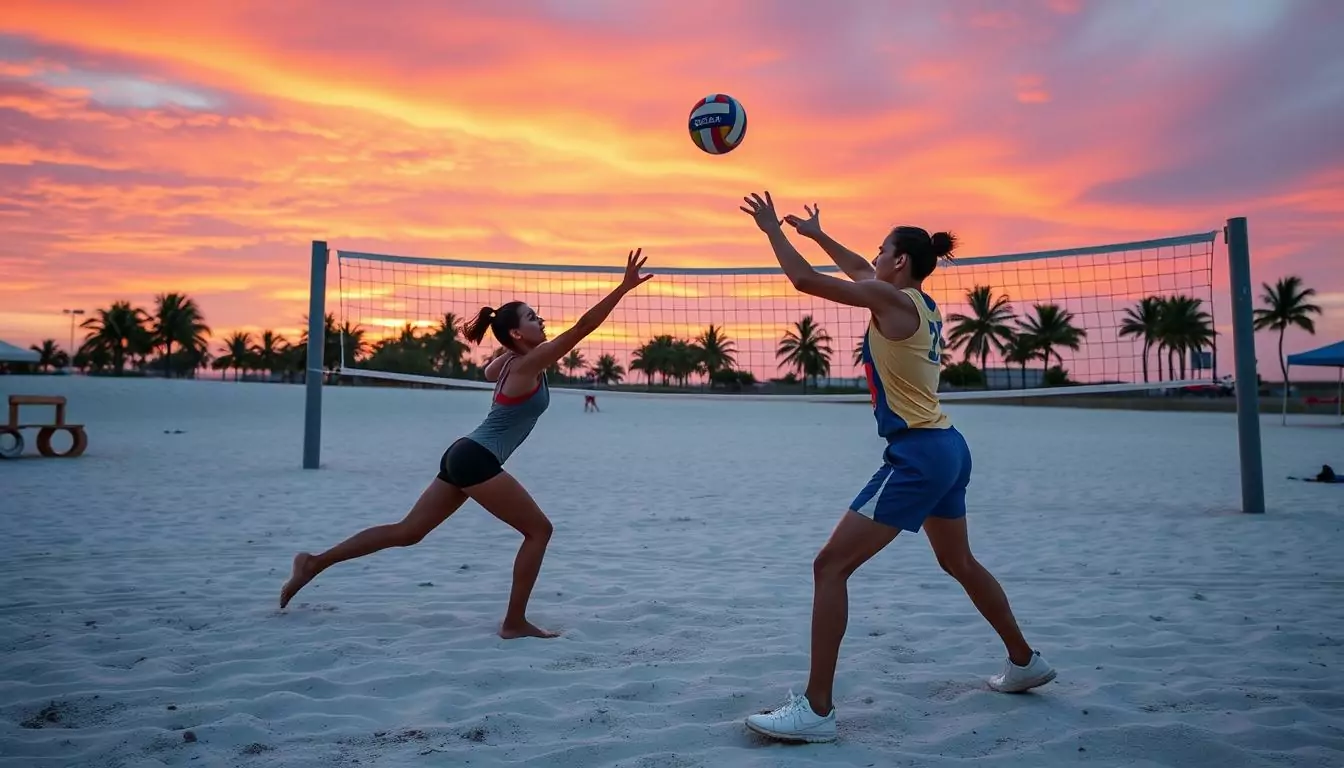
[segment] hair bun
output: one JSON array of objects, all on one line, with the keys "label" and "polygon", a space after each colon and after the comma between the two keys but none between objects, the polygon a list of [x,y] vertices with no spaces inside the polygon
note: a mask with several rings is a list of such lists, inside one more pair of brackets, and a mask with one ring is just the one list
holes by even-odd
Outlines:
[{"label": "hair bun", "polygon": [[956,246],[956,236],[947,232],[936,232],[931,237],[931,242],[933,254],[937,257],[941,258],[945,258],[950,256]]}]

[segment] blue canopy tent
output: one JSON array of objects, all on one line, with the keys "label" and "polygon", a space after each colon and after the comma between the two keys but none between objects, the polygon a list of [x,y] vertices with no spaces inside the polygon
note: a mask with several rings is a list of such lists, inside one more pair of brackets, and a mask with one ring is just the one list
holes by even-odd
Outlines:
[{"label": "blue canopy tent", "polygon": [[[1337,412],[1344,425],[1344,340],[1321,348],[1287,356],[1286,363],[1290,370],[1292,366],[1335,367],[1339,370],[1339,387],[1337,399]],[[1286,389],[1285,385],[1284,418],[1286,424]]]}]

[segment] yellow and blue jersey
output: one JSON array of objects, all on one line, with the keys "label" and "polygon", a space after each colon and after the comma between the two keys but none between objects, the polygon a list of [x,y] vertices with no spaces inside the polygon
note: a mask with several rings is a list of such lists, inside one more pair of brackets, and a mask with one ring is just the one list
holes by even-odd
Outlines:
[{"label": "yellow and blue jersey", "polygon": [[894,340],[884,337],[878,329],[875,321],[871,320],[862,344],[862,357],[879,433],[888,442],[906,430],[921,429],[949,429],[952,422],[941,409],[938,392],[944,343],[942,337],[943,318],[936,303],[919,289],[906,288],[901,290],[912,299],[921,319],[919,326],[911,336],[902,340]]}]

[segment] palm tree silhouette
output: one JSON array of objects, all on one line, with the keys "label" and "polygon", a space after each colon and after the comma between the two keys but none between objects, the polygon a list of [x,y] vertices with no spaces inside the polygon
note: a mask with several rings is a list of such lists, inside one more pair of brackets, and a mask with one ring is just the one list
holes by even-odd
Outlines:
[{"label": "palm tree silhouette", "polygon": [[233,368],[235,381],[239,380],[239,374],[252,366],[252,341],[250,333],[243,331],[235,331],[226,338],[222,347],[224,354],[216,358],[212,364],[213,369],[226,371]]},{"label": "palm tree silhouette", "polygon": [[630,371],[640,371],[647,376],[646,389],[651,389],[654,375],[664,366],[659,360],[660,350],[654,341],[650,341],[639,346],[631,354]]},{"label": "palm tree silhouette", "polygon": [[[174,344],[191,351],[200,352],[207,348],[210,329],[204,322],[202,313],[194,300],[183,294],[173,292],[155,296],[156,308],[152,330],[154,344],[164,347],[164,375],[169,378],[173,373],[172,355]],[[191,356],[187,355],[183,358],[189,361]]]},{"label": "palm tree silhouette", "polygon": [[1168,367],[1170,378],[1175,381],[1176,372],[1172,363],[1173,356],[1179,359],[1181,379],[1185,379],[1188,353],[1201,351],[1211,346],[1215,335],[1211,316],[1202,309],[1202,300],[1182,294],[1162,300],[1159,313],[1158,334],[1159,343],[1168,350]]},{"label": "palm tree silhouette", "polygon": [[460,334],[461,319],[453,313],[449,312],[444,315],[426,342],[432,359],[433,366],[441,372],[446,373],[450,376],[460,376],[465,370],[465,359],[469,352],[469,346]]},{"label": "palm tree silhouette", "polygon": [[[1120,337],[1134,336],[1143,340],[1143,357],[1142,361],[1143,379],[1145,383],[1149,381],[1149,357],[1152,346],[1159,342],[1161,317],[1163,308],[1163,300],[1156,296],[1147,296],[1141,300],[1136,307],[1127,308],[1118,331]],[[1159,361],[1158,371],[1161,376],[1161,366]]]},{"label": "palm tree silhouette", "polygon": [[1254,331],[1269,329],[1278,331],[1278,353],[1286,393],[1289,388],[1289,378],[1283,346],[1285,332],[1291,326],[1298,326],[1314,336],[1315,328],[1311,315],[1322,315],[1322,308],[1307,301],[1316,292],[1311,288],[1303,288],[1301,277],[1295,276],[1281,277],[1273,287],[1264,282],[1261,300],[1265,306],[1254,310]]},{"label": "palm tree silhouette", "polygon": [[586,361],[582,352],[578,349],[574,349],[563,358],[561,365],[572,379],[573,377],[573,371],[582,369],[586,365]]},{"label": "palm tree silhouette", "polygon": [[712,385],[714,374],[721,370],[731,369],[735,364],[735,344],[724,334],[721,328],[712,324],[696,338],[696,343],[700,350],[700,363]]},{"label": "palm tree silhouette", "polygon": [[676,379],[679,385],[686,386],[690,376],[703,371],[702,351],[700,347],[683,339],[674,339],[668,354],[667,368],[669,375]]},{"label": "palm tree silhouette", "polygon": [[776,350],[776,357],[780,360],[778,367],[790,367],[803,378],[804,393],[806,393],[808,378],[815,384],[817,378],[829,374],[831,350],[830,344],[831,338],[826,331],[815,323],[811,314],[804,316],[794,324],[794,328],[786,331]]},{"label": "palm tree silhouette", "polygon": [[676,354],[676,342],[670,334],[660,334],[636,349],[633,354],[630,369],[644,372],[648,378],[648,384],[651,388],[654,374],[660,374],[663,386],[667,385],[669,377],[674,376],[674,358]]},{"label": "palm tree silhouette", "polygon": [[369,344],[364,338],[366,332],[361,326],[345,321],[338,328],[334,328],[332,333],[327,334],[327,346],[326,353],[331,355],[331,360],[326,366],[333,372],[341,365],[342,339],[344,344],[344,359],[347,364],[354,364],[364,357],[369,351]]},{"label": "palm tree silhouette", "polygon": [[1072,313],[1056,304],[1034,304],[1035,316],[1029,316],[1020,324],[1022,332],[1031,337],[1044,363],[1044,370],[1048,370],[1052,356],[1063,366],[1062,357],[1057,353],[1056,348],[1065,348],[1076,351],[1080,348],[1081,340],[1086,337],[1086,330],[1074,326]]},{"label": "palm tree silhouette", "polygon": [[67,357],[60,349],[56,342],[52,339],[46,339],[39,345],[31,345],[30,350],[39,354],[38,367],[44,373],[53,366],[62,367],[62,360]]},{"label": "palm tree silhouette", "polygon": [[[1014,333],[1007,343],[1004,353],[1005,363],[1018,363],[1021,367],[1022,388],[1027,389],[1026,378],[1027,365],[1033,360],[1040,359],[1041,351],[1036,341],[1031,335],[1024,333]],[[1009,377],[1009,388],[1011,388],[1011,381]]]},{"label": "palm tree silhouette", "polygon": [[[333,313],[325,313],[324,320],[323,366],[329,377],[342,365],[342,340],[344,340],[344,352],[345,364],[352,365],[362,359],[370,350],[370,344],[364,339],[365,330],[360,326],[347,321],[338,326]],[[305,351],[304,356],[298,363],[300,370],[306,367],[306,349],[308,341],[308,315],[304,314],[300,342]]]},{"label": "palm tree silhouette", "polygon": [[87,355],[103,354],[107,356],[116,376],[123,374],[127,357],[143,353],[148,344],[149,335],[145,327],[148,318],[144,309],[132,306],[129,301],[115,301],[110,308],[95,310],[95,314],[82,322],[81,327],[89,330],[81,348]]},{"label": "palm tree silhouette", "polygon": [[283,336],[269,329],[262,331],[259,343],[252,348],[252,358],[259,369],[271,374],[283,370],[284,364],[284,354],[288,345]]},{"label": "palm tree silhouette", "polygon": [[967,292],[967,300],[971,310],[971,315],[956,313],[947,318],[952,325],[948,335],[949,346],[954,349],[965,346],[963,360],[969,360],[973,354],[979,358],[980,368],[983,373],[991,347],[1002,355],[1014,333],[1009,323],[1015,316],[1009,299],[1006,295],[995,298],[991,286],[977,286]]},{"label": "palm tree silhouette", "polygon": [[596,362],[590,370],[595,380],[601,384],[618,383],[624,378],[624,370],[612,354],[603,354]]}]

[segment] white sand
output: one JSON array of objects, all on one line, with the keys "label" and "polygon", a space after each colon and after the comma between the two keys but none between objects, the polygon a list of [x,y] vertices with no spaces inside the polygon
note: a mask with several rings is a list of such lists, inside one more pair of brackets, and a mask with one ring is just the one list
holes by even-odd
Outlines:
[{"label": "white sand", "polygon": [[1023,697],[992,693],[982,681],[1000,667],[1004,651],[955,583],[938,569],[922,536],[903,535],[851,580],[851,620],[837,675],[838,743],[803,747],[766,742],[743,728],[746,714],[775,706],[806,682],[812,558],[846,505],[876,467],[881,446],[864,406],[599,398],[602,414],[583,414],[579,398],[561,395],[509,467],[532,491],[557,527],[532,605],[533,620],[565,632],[558,640],[501,641],[493,634],[504,607],[517,535],[471,503],[420,545],[336,566],[308,587],[282,615],[275,604],[295,550],[325,548],[366,525],[398,520],[434,473],[442,449],[483,415],[484,393],[327,388],[323,470],[301,470],[302,387],[252,384],[0,377],[0,392],[67,392],[73,417],[89,425],[92,446],[82,459],[0,461],[0,763],[17,766],[331,766],[335,765],[758,766],[1049,766],[1342,766],[1344,755],[1344,488],[1284,480],[1344,460],[1344,430],[1263,422],[1269,515],[1240,515],[1233,416],[951,406],[975,453],[970,522],[977,555],[1003,581],[1028,637],[1060,671],[1058,681]]}]

